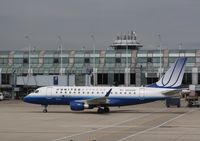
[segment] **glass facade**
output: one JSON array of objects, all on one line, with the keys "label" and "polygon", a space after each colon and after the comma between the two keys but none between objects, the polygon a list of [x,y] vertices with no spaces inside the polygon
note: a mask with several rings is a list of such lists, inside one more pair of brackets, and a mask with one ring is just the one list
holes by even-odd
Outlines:
[{"label": "glass facade", "polygon": [[[109,85],[116,81],[120,85],[137,85],[148,84],[156,81],[158,79],[155,77],[149,79],[148,74],[153,74],[157,75],[160,67],[160,63],[163,70],[166,71],[172,63],[174,63],[177,58],[184,56],[188,58],[186,66],[186,73],[184,77],[184,84],[193,84],[193,79],[197,79],[196,81],[199,85],[200,81],[200,75],[193,77],[192,69],[197,67],[198,75],[200,72],[200,50],[161,50],[161,54],[159,50],[127,50],[96,50],[94,55],[92,50],[63,50],[62,55],[60,51],[54,50],[38,50],[29,52],[27,51],[0,51],[0,60],[1,84],[5,84],[10,83],[10,79],[11,75],[14,71],[17,76],[27,75],[29,71],[29,63],[32,70],[31,72],[35,75],[56,75],[60,74],[62,65],[63,73],[64,75],[75,74],[81,74],[77,79],[78,80],[82,79],[83,75],[90,75],[92,71],[88,74],[88,70],[92,70],[94,66],[96,69],[96,83],[100,85]],[[130,68],[129,75],[129,80],[126,80],[126,67]],[[94,56],[95,58],[95,67],[94,64]],[[82,81],[80,82],[83,83],[87,80]]]}]

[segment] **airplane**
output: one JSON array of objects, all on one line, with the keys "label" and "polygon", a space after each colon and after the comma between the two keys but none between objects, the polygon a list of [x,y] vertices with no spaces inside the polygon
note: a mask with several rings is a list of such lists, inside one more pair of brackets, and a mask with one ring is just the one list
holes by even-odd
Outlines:
[{"label": "airplane", "polygon": [[41,87],[37,89],[23,98],[23,101],[28,103],[37,104],[44,106],[43,112],[47,113],[47,105],[69,105],[72,111],[81,111],[85,109],[89,109],[98,108],[97,113],[109,113],[110,111],[109,107],[118,106],[118,107],[123,106],[140,104],[157,101],[158,100],[164,100],[169,97],[181,91],[180,86],[181,86],[185,68],[185,66],[187,59],[186,57],[179,57],[174,63],[167,71],[157,82],[147,86],[143,87],[113,87],[115,86],[110,87],[76,86],[49,86]]}]

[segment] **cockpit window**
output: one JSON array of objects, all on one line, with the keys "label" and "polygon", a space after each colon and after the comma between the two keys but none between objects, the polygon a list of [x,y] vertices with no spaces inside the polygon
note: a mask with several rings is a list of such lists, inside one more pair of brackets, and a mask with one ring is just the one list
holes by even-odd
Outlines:
[{"label": "cockpit window", "polygon": [[38,93],[39,91],[40,90],[36,90],[35,93]]}]

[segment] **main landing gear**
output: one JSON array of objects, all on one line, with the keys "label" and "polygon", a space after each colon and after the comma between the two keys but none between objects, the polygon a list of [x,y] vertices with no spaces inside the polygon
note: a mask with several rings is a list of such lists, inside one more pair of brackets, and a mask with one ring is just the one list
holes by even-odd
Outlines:
[{"label": "main landing gear", "polygon": [[109,113],[110,111],[111,110],[107,107],[101,108],[103,107],[98,107],[98,108],[97,112],[100,113]]},{"label": "main landing gear", "polygon": [[41,105],[44,107],[43,112],[43,113],[47,113],[49,111],[47,109],[48,105]]}]

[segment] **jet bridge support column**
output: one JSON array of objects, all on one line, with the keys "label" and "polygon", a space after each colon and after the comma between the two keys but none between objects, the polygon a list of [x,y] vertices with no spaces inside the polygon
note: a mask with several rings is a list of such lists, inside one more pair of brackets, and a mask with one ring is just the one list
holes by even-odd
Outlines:
[{"label": "jet bridge support column", "polygon": [[192,68],[192,83],[193,85],[197,85],[198,83],[198,68]]},{"label": "jet bridge support column", "polygon": [[2,76],[1,73],[2,69],[0,67],[0,86],[2,84],[1,77]]},{"label": "jet bridge support column", "polygon": [[93,68],[93,83],[95,87],[97,84],[97,68]]},{"label": "jet bridge support column", "polygon": [[85,75],[85,86],[90,86],[91,85],[90,80],[90,75],[86,74]]},{"label": "jet bridge support column", "polygon": [[125,68],[125,86],[129,86],[130,84],[130,68]]},{"label": "jet bridge support column", "polygon": [[136,86],[141,86],[142,84],[142,77],[141,79],[142,75],[142,68],[141,70],[142,67],[138,68],[136,68],[135,72],[136,70]]}]

